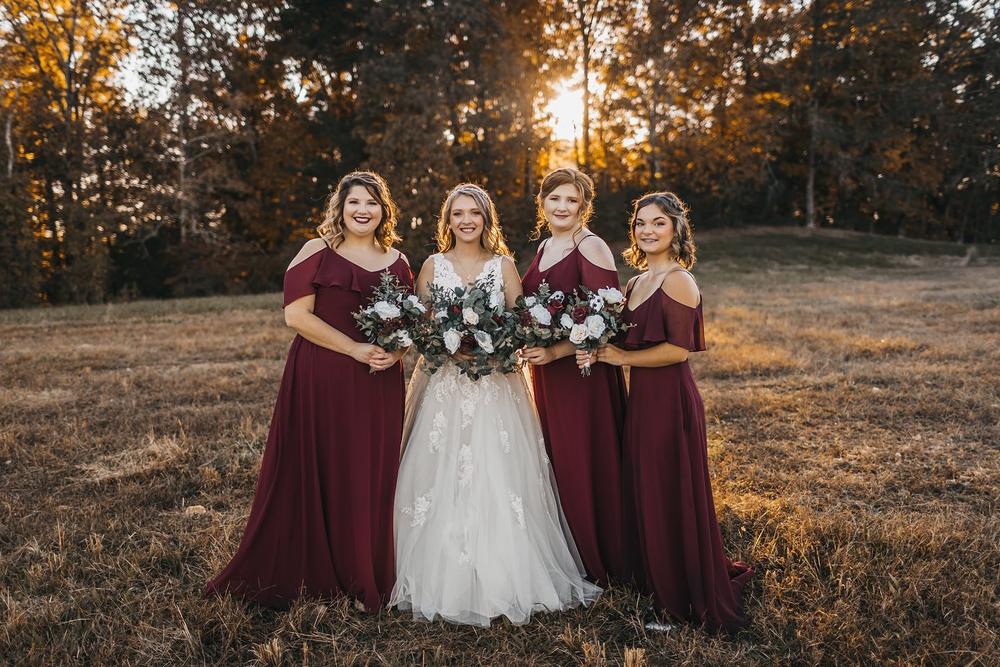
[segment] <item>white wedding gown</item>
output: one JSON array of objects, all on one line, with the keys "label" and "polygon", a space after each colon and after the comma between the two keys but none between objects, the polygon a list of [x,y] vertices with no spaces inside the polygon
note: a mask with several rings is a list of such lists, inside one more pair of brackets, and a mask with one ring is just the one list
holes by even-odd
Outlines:
[{"label": "white wedding gown", "polygon": [[[389,605],[411,611],[415,619],[431,621],[438,617],[456,623],[488,626],[493,618],[504,616],[517,625],[528,622],[533,612],[562,610],[595,600],[602,590],[585,580],[583,567],[562,514],[535,409],[523,373],[493,374],[472,382],[450,362],[428,378],[420,363],[415,371],[407,394],[409,431],[398,477],[394,511],[395,529],[396,582]],[[453,289],[464,285],[448,258],[434,255],[434,284]],[[504,299],[500,256],[487,261],[479,278],[490,281],[494,298]]]}]

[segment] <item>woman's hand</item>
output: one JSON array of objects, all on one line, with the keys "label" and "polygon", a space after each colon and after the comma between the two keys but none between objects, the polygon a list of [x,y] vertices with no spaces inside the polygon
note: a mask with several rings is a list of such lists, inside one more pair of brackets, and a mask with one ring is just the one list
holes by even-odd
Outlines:
[{"label": "woman's hand", "polygon": [[375,357],[379,355],[386,355],[385,350],[378,346],[365,343],[357,343],[349,350],[349,356],[360,363],[371,366]]},{"label": "woman's hand", "polygon": [[521,350],[521,358],[531,364],[537,366],[545,365],[556,360],[557,357],[554,350],[549,347],[527,347]]},{"label": "woman's hand", "polygon": [[597,360],[601,362],[614,366],[620,366],[627,365],[627,352],[616,346],[608,344],[600,347],[597,351]]},{"label": "woman's hand", "polygon": [[383,352],[374,354],[369,364],[373,371],[384,371],[396,365],[405,355],[410,348],[404,348],[391,352]]},{"label": "woman's hand", "polygon": [[598,361],[598,354],[596,350],[592,351],[581,350],[577,349],[575,353],[576,361],[578,368],[582,369],[588,366],[592,366]]}]

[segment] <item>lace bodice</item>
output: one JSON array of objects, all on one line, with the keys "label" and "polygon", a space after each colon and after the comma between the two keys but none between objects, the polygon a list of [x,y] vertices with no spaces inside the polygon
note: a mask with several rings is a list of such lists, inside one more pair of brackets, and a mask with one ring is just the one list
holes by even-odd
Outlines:
[{"label": "lace bodice", "polygon": [[[503,289],[504,289],[501,263],[503,258],[499,255],[495,255],[490,259],[486,261],[476,280],[488,285],[491,306],[494,307],[503,303]],[[447,289],[454,290],[468,286],[460,276],[451,260],[439,252],[433,256],[434,264],[433,285]]]}]

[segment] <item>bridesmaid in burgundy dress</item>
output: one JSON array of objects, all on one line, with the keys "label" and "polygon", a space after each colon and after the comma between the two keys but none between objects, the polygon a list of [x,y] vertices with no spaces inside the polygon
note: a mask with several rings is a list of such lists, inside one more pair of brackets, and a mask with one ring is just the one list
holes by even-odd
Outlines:
[{"label": "bridesmaid in burgundy dress", "polygon": [[[588,575],[596,583],[603,586],[625,573],[621,515],[621,432],[625,410],[625,385],[621,368],[594,363],[590,377],[582,377],[574,359],[575,347],[566,340],[547,348],[526,348],[522,355],[531,365],[533,388],[547,450],[552,465],[563,510]],[[539,220],[535,235],[546,225],[552,236],[543,241],[523,279],[524,294],[533,294],[544,280],[553,288],[568,293],[582,285],[594,290],[620,286],[613,255],[605,242],[586,228],[595,192],[591,178],[576,169],[562,168],[549,173],[543,180],[537,199]]]},{"label": "bridesmaid in burgundy dress", "polygon": [[320,596],[351,595],[359,606],[373,612],[383,606],[394,585],[393,504],[400,449],[404,406],[403,351],[391,353],[365,342],[351,315],[365,302],[386,268],[403,284],[414,285],[405,256],[391,247],[395,240],[396,208],[383,178],[368,172],[353,172],[342,179],[327,205],[319,239],[309,240],[293,260],[284,277],[284,310],[286,323],[298,333],[291,344],[274,411],[249,520],[236,555],[220,574],[206,585],[206,594],[229,592],[271,607],[285,608],[300,594]]},{"label": "bridesmaid in burgundy dress", "polygon": [[[636,325],[628,331],[623,349],[609,344],[598,351],[597,359],[613,366],[631,366],[630,390],[624,435],[625,535],[630,568],[637,583],[654,598],[658,610],[667,618],[694,622],[710,630],[735,630],[747,624],[742,609],[742,587],[752,571],[743,563],[731,563],[724,554],[709,478],[704,408],[687,360],[689,353],[705,350],[701,296],[697,285],[688,270],[695,262],[695,248],[685,205],[673,193],[647,193],[635,203],[629,230],[631,246],[625,253],[626,261],[644,272],[628,284],[626,320]],[[652,623],[649,629],[664,629],[668,626]]]}]

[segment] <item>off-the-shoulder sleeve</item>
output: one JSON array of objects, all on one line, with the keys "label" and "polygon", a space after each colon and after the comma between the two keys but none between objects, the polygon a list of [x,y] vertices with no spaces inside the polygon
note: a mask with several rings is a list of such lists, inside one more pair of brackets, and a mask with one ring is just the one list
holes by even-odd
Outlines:
[{"label": "off-the-shoulder sleeve", "polygon": [[665,320],[667,342],[692,352],[706,351],[702,310],[701,304],[693,308],[668,299],[664,299],[665,306],[663,316]]},{"label": "off-the-shoulder sleeve", "polygon": [[302,297],[315,293],[314,277],[321,262],[323,252],[319,251],[310,256],[286,270],[284,277],[284,287],[283,308]]},{"label": "off-the-shoulder sleeve", "polygon": [[601,267],[593,263],[584,256],[582,252],[578,252],[578,263],[581,283],[590,290],[595,291],[602,288],[611,287],[620,289],[620,281],[617,271],[612,270]]}]

